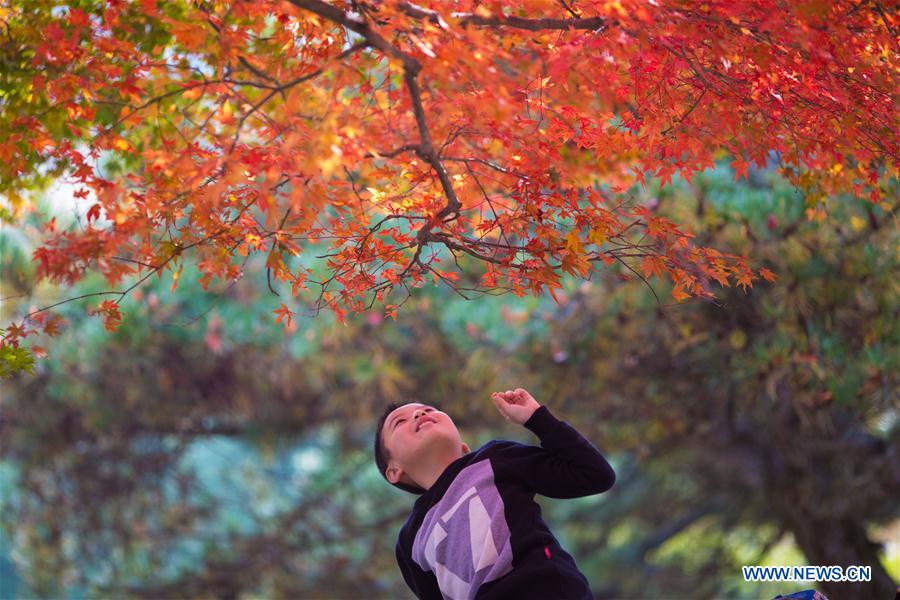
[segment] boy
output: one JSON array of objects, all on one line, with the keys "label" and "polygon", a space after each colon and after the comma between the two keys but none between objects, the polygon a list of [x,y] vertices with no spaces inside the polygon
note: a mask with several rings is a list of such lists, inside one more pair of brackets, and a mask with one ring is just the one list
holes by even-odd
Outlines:
[{"label": "boy", "polygon": [[614,485],[615,473],[600,451],[566,422],[558,420],[523,388],[512,391],[491,394],[498,411],[509,421],[522,425],[540,437],[542,448],[505,440],[493,440],[471,453],[448,414],[424,404],[389,405],[379,421],[375,439],[375,460],[384,478],[400,489],[420,495],[398,537],[396,556],[405,581],[419,599],[592,599],[590,584],[541,518],[540,508],[533,500],[535,493],[554,498],[573,498],[605,492]]}]

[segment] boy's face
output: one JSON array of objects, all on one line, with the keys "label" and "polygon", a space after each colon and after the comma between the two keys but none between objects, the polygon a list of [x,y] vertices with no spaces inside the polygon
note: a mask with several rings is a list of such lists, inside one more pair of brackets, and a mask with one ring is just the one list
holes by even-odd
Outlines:
[{"label": "boy's face", "polygon": [[469,451],[469,447],[462,442],[459,432],[452,420],[447,414],[431,406],[419,403],[409,403],[393,410],[385,421],[382,432],[383,445],[387,448],[391,456],[385,475],[391,483],[403,482],[419,485],[410,479],[408,471],[417,464],[429,464],[431,457],[443,457],[457,453],[461,456]]}]

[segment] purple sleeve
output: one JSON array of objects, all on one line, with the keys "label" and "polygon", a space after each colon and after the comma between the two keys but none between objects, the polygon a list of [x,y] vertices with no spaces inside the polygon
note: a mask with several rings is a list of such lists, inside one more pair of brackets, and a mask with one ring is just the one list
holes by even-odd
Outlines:
[{"label": "purple sleeve", "polygon": [[523,425],[538,436],[542,446],[520,446],[509,457],[510,466],[518,477],[534,492],[552,498],[573,498],[594,495],[610,490],[616,480],[615,472],[600,451],[569,424],[556,418],[545,405],[541,405]]}]

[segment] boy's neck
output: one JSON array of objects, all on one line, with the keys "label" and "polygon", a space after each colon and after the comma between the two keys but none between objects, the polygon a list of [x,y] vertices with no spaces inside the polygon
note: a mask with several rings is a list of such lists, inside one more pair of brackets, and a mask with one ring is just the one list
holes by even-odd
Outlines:
[{"label": "boy's neck", "polygon": [[459,451],[455,453],[437,455],[433,457],[425,457],[409,470],[409,476],[414,480],[416,484],[428,491],[451,464],[463,456],[463,452]]}]

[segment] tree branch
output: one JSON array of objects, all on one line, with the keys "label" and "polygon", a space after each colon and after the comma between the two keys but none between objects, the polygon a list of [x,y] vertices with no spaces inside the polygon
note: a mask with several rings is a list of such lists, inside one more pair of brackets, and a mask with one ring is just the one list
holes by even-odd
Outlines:
[{"label": "tree branch", "polygon": [[[510,16],[483,16],[473,13],[458,13],[451,13],[451,18],[457,19],[460,25],[464,26],[471,25],[493,27],[507,27],[532,31],[573,29],[578,30],[601,30],[607,28],[607,20],[602,17],[561,19],[550,18],[532,19]],[[437,11],[427,9],[411,3],[402,3],[397,6],[406,14],[411,17],[427,19],[446,30],[450,28]]]}]

